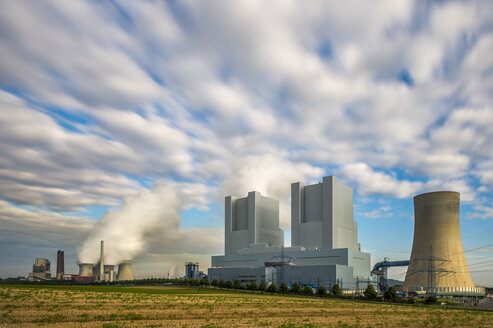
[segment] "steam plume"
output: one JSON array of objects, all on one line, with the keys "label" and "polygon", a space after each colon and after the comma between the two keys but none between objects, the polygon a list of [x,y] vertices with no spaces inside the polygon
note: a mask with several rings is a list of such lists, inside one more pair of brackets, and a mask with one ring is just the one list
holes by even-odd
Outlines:
[{"label": "steam plume", "polygon": [[146,190],[133,197],[127,198],[120,209],[107,212],[94,227],[88,237],[80,248],[78,254],[78,263],[97,263],[99,259],[99,247],[101,239],[105,241],[105,264],[117,264],[124,260],[130,260],[145,250],[148,244],[146,236],[165,225],[172,230],[178,230],[180,219],[177,186],[169,183],[161,183],[150,190]]}]

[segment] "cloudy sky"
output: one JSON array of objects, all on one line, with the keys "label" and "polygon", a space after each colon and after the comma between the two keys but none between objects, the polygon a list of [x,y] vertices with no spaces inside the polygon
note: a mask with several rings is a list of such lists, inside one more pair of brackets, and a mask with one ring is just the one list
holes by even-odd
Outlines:
[{"label": "cloudy sky", "polygon": [[[76,272],[77,252],[100,237],[93,227],[104,230],[115,240],[123,240],[137,255],[133,269],[139,277],[181,274],[184,261],[199,261],[203,270],[210,264],[210,255],[223,252],[223,200],[225,195],[245,196],[252,189],[281,200],[281,222],[290,243],[290,183],[298,181],[312,183],[332,174],[355,189],[355,213],[362,249],[372,254],[372,263],[386,258],[409,259],[413,235],[413,196],[426,191],[451,190],[461,192],[461,231],[466,255],[475,283],[493,285],[493,67],[493,2],[489,1],[210,1],[0,1],[0,277],[27,275],[36,257],[48,257],[54,264],[58,248],[65,250],[67,271]],[[394,278],[403,279],[404,268],[393,270]]]}]

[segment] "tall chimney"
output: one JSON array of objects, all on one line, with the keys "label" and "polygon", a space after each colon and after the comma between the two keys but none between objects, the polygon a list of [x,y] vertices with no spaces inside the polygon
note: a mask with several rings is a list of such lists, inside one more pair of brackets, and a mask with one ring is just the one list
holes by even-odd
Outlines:
[{"label": "tall chimney", "polygon": [[100,272],[99,270],[100,276],[100,281],[103,281],[104,279],[104,265],[103,261],[104,253],[104,242],[105,241],[101,240],[100,261]]},{"label": "tall chimney", "polygon": [[64,251],[58,250],[57,255],[57,270],[56,279],[60,280],[63,278],[64,272]]}]

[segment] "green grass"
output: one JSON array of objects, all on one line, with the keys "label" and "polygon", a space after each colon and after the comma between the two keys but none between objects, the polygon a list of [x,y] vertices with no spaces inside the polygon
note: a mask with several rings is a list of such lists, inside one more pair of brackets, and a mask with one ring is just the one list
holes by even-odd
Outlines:
[{"label": "green grass", "polygon": [[71,291],[94,292],[103,292],[105,293],[110,292],[127,293],[150,294],[222,294],[234,293],[234,291],[227,290],[213,289],[199,288],[195,287],[174,289],[162,289],[146,288],[138,286],[134,287],[112,286],[84,286],[76,285],[78,286],[56,285],[24,285],[20,284],[18,285],[0,285],[0,288],[10,288],[33,289],[43,289],[58,290]]}]

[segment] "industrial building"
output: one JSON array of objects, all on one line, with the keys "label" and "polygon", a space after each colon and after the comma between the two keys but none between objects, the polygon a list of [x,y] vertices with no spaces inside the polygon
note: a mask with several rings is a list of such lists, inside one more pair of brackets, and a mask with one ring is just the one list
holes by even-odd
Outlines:
[{"label": "industrial building", "polygon": [[354,250],[360,250],[360,246],[357,240],[357,223],[353,221],[353,190],[348,186],[338,181],[335,176],[323,177],[323,182],[317,184],[306,186],[299,182],[291,184],[291,226],[292,236],[291,245],[305,247],[309,249],[324,248],[328,249],[341,248],[350,248]]},{"label": "industrial building", "polygon": [[452,295],[477,294],[478,296],[484,294],[484,288],[476,287],[471,278],[464,254],[460,231],[460,219],[459,215],[460,205],[460,193],[451,191],[440,191],[421,194],[414,197],[414,203],[415,221],[413,246],[410,260],[404,283],[404,290],[424,290],[432,294]]},{"label": "industrial building", "polygon": [[199,270],[199,263],[197,262],[186,262],[185,265],[185,274],[184,278],[187,279],[207,279],[207,275],[203,272]]},{"label": "industrial building", "polygon": [[28,281],[43,281],[50,280],[52,279],[51,274],[50,265],[51,265],[49,260],[45,258],[36,258],[35,262],[33,266],[33,271],[28,273]]},{"label": "industrial building", "polygon": [[239,250],[246,248],[253,244],[263,243],[272,246],[282,246],[284,242],[284,236],[283,232],[279,227],[279,201],[263,196],[259,192],[253,191],[248,193],[248,197],[236,199],[230,196],[225,198],[225,255],[235,254]]},{"label": "industrial building", "polygon": [[250,192],[247,198],[234,199],[229,196],[225,198],[225,256],[212,256],[211,267],[208,272],[209,279],[237,280],[246,283],[254,281],[258,284],[262,282],[279,284],[285,282],[330,287],[337,283],[345,290],[358,290],[366,288],[370,284],[376,284],[376,277],[370,274],[370,254],[361,252],[357,239],[357,227],[353,219],[353,189],[339,182],[335,176],[324,177],[322,183],[306,186],[298,182],[291,184],[292,247],[283,247],[283,233],[279,226],[279,205],[278,201],[262,196],[257,192]]}]

